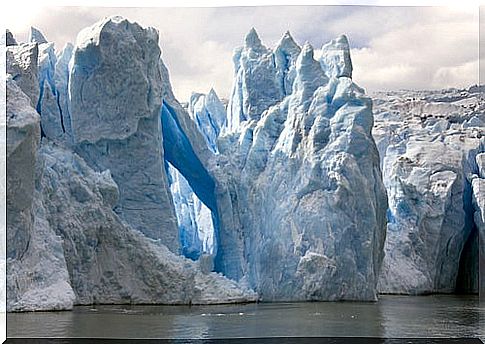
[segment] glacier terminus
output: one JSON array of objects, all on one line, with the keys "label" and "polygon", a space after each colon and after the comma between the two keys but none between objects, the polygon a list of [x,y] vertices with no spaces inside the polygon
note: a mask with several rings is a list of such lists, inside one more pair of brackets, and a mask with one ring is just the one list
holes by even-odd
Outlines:
[{"label": "glacier terminus", "polygon": [[437,91],[402,91],[366,93],[352,78],[354,66],[351,59],[351,42],[344,34],[315,49],[308,41],[299,45],[287,31],[273,48],[266,46],[252,27],[233,53],[233,81],[228,100],[221,98],[213,88],[204,93],[195,93],[185,102],[178,101],[172,89],[169,68],[163,61],[158,29],[141,25],[118,15],[105,18],[78,33],[76,40],[59,49],[37,29],[32,28],[27,42],[18,42],[9,31],[6,36],[7,88],[7,311],[68,310],[79,304],[206,304],[284,301],[377,301],[380,293],[417,295],[431,293],[478,292],[478,257],[485,252],[478,238],[485,237],[485,119],[481,86]]}]

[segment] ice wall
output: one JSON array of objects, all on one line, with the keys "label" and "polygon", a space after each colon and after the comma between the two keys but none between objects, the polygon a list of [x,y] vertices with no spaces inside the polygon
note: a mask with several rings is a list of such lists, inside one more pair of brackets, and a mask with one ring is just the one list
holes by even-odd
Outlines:
[{"label": "ice wall", "polygon": [[[157,232],[161,237],[153,239],[130,224],[138,222],[119,209],[125,188],[136,187],[128,200],[141,209],[132,209],[147,217],[153,211],[155,221],[174,213],[167,184],[155,185],[165,173],[161,133],[160,109],[163,97],[172,91],[163,88],[169,83],[160,79],[149,80],[146,73],[155,71],[154,78],[167,74],[159,58],[159,52],[153,29],[145,29],[120,17],[103,19],[80,36],[72,58],[69,44],[58,57],[54,75],[56,90],[66,90],[57,104],[68,104],[68,114],[72,125],[72,141],[58,140],[51,136],[40,137],[42,121],[47,121],[34,109],[40,98],[42,104],[46,97],[39,97],[38,64],[38,43],[9,46],[8,73],[8,165],[10,169],[7,185],[10,203],[9,237],[8,244],[12,251],[7,263],[8,279],[8,311],[54,310],[71,309],[76,304],[116,303],[199,304],[256,301],[257,295],[253,291],[210,271],[204,262],[195,263],[178,255],[178,242],[170,230],[177,232],[174,215],[173,226],[156,225]],[[108,76],[118,77],[117,68],[127,71],[117,58],[126,53],[122,38],[135,51],[137,60],[130,64],[139,75],[129,74],[150,83],[144,98],[132,98],[133,108],[126,108],[121,115],[134,116],[141,114],[131,112],[145,107],[154,111],[145,113],[146,120],[140,119],[127,137],[104,138],[95,129],[114,133],[132,120],[111,112],[111,99],[85,98],[83,91],[100,96],[95,87],[99,87],[105,92],[117,92],[113,84],[99,85],[99,81],[113,81]],[[106,53],[106,59],[90,60],[92,51]],[[163,191],[170,202],[158,205],[156,197]],[[145,207],[144,199],[150,199],[159,209]],[[95,138],[98,133],[100,139],[93,143],[84,137]],[[89,82],[82,78],[89,67]],[[106,168],[106,164],[114,168],[117,177]],[[99,121],[98,126],[90,120],[91,114]],[[129,82],[118,85],[121,89],[131,86]],[[139,45],[133,44],[132,37],[138,38]],[[84,132],[86,126],[91,126],[91,133]],[[167,97],[169,101],[177,106],[173,98]],[[49,63],[48,74],[53,71]],[[105,129],[110,124],[113,130]]]},{"label": "ice wall", "polygon": [[379,93],[374,96],[376,122],[373,132],[381,154],[384,182],[387,189],[389,200],[387,241],[385,247],[385,256],[378,290],[384,293],[417,294],[440,292],[454,292],[459,285],[456,280],[469,274],[471,286],[477,281],[476,270],[460,273],[461,269],[477,260],[477,253],[468,256],[466,265],[460,268],[460,262],[468,252],[463,251],[473,249],[472,236],[476,235],[474,228],[472,197],[472,189],[469,176],[478,173],[475,157],[480,151],[483,126],[477,124],[483,116],[482,106],[477,98],[477,93],[471,89],[430,92],[410,91]]},{"label": "ice wall", "polygon": [[162,77],[160,69],[160,50],[158,46],[158,34],[154,28],[144,29],[137,24],[132,24],[122,17],[110,17],[80,32],[77,39],[70,65],[69,78],[69,112],[71,120],[73,141],[77,151],[93,169],[100,171],[109,169],[120,190],[120,198],[114,209],[128,224],[151,238],[160,240],[175,252],[178,252],[179,242],[176,220],[163,163],[164,158],[162,133],[159,114],[162,103]]},{"label": "ice wall", "polygon": [[[377,294],[376,287],[385,235],[385,213],[387,205],[379,164],[379,157],[371,132],[373,121],[371,100],[349,77],[342,75],[326,74],[322,66],[325,60],[315,61],[312,46],[307,43],[302,48],[296,47],[289,34],[285,35],[274,52],[263,46],[255,31],[251,30],[245,40],[245,45],[234,53],[235,79],[229,106],[226,133],[219,141],[221,173],[217,176],[219,183],[218,204],[221,224],[216,269],[234,279],[246,281],[257,290],[263,300],[376,300]],[[275,65],[271,61],[280,60],[285,50],[287,63]],[[332,62],[344,67],[349,60]],[[340,55],[332,53],[333,59]]]}]

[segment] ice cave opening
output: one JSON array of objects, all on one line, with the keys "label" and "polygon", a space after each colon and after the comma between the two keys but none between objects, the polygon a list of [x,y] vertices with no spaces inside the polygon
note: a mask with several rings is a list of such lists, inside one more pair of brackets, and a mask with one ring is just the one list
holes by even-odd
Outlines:
[{"label": "ice cave opening", "polygon": [[179,229],[180,253],[193,260],[198,260],[203,255],[210,256],[212,261],[217,251],[217,210],[215,192],[215,183],[213,179],[197,156],[188,138],[179,123],[174,109],[164,101],[161,110],[161,115],[165,168],[173,201]]},{"label": "ice cave opening", "polygon": [[179,230],[179,236],[181,252],[184,256],[193,260],[198,260],[202,254],[211,255],[214,253],[214,222],[212,216],[212,211],[203,203],[190,186],[187,180],[173,165],[166,161],[166,170],[171,193],[174,204]]},{"label": "ice cave opening", "polygon": [[[465,240],[461,255],[460,253],[459,266],[456,281],[455,293],[462,294],[474,294],[478,292],[479,268],[478,264],[479,252],[479,240],[478,236],[479,234],[478,225],[475,221],[474,216],[475,211],[472,199],[472,184],[465,178],[463,197],[463,208],[465,215],[465,232],[469,233]],[[471,154],[468,160],[472,174],[478,174],[478,167],[475,162],[475,154]]]}]

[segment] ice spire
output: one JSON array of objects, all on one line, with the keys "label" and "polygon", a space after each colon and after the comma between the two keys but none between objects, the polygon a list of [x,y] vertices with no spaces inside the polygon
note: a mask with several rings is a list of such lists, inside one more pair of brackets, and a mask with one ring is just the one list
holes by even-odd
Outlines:
[{"label": "ice spire", "polygon": [[277,46],[276,50],[281,50],[292,55],[293,56],[294,54],[298,55],[301,49],[295,41],[288,30],[285,33],[278,43]]},{"label": "ice spire", "polygon": [[278,82],[283,96],[290,94],[295,76],[295,67],[296,61],[301,50],[300,46],[295,42],[289,31],[285,33],[278,43],[276,48],[274,51],[275,61],[277,69]]},{"label": "ice spire", "polygon": [[6,31],[5,40],[6,46],[18,45],[12,33],[7,29]]},{"label": "ice spire", "polygon": [[300,54],[301,58],[300,59],[302,65],[304,64],[311,63],[311,62],[313,59],[314,50],[312,45],[307,41],[303,46],[302,50]]},{"label": "ice spire", "polygon": [[42,33],[37,29],[33,27],[30,28],[29,38],[29,42],[43,44],[41,43],[46,43],[48,42]]},{"label": "ice spire", "polygon": [[320,59],[320,62],[324,70],[329,77],[352,77],[352,64],[350,54],[350,48],[348,38],[344,35],[340,35],[340,36],[326,44],[322,48],[322,55]]},{"label": "ice spire", "polygon": [[217,94],[213,88],[211,88],[207,95],[207,98],[216,100],[215,99],[219,100],[219,99],[217,95]]},{"label": "ice spire", "polygon": [[248,33],[245,38],[245,47],[248,48],[259,49],[263,47],[262,43],[254,27],[248,32]]},{"label": "ice spire", "polygon": [[311,99],[312,94],[318,87],[322,86],[329,81],[321,67],[319,62],[314,59],[314,47],[307,41],[302,48],[300,55],[298,57],[296,64],[296,76],[292,91],[298,90],[300,93],[299,97],[303,103],[306,99]]}]

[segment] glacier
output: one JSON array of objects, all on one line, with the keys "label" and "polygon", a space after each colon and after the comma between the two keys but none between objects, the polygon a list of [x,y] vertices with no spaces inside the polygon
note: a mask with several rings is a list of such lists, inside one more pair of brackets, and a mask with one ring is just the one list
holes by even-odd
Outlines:
[{"label": "glacier", "polygon": [[485,236],[485,120],[479,85],[462,90],[377,92],[369,95],[352,80],[353,69],[349,41],[344,34],[323,45],[317,54],[309,41],[300,46],[287,31],[273,48],[266,47],[253,27],[233,54],[234,79],[227,105],[211,88],[207,94],[193,93],[186,104],[179,103],[173,92],[168,68],[163,61],[158,31],[115,15],[103,19],[78,33],[75,44],[67,43],[60,51],[37,29],[31,28],[28,44],[19,42],[7,31],[7,234],[7,311],[64,310],[82,304],[204,304],[263,301],[298,301],[377,300],[379,293],[416,294],[463,291],[478,292],[478,255],[485,249],[479,240]]},{"label": "glacier", "polygon": [[[198,259],[203,255],[206,262],[210,263],[213,259],[214,254],[216,250],[216,216],[196,194],[185,177],[172,165],[167,161],[170,189],[173,197],[177,219],[182,252],[185,256],[194,260]],[[198,131],[203,135],[207,147],[214,153],[218,153],[217,140],[221,132],[226,116],[225,107],[213,89],[211,89],[208,94],[192,93],[188,106],[188,113],[190,117],[197,126]]]},{"label": "glacier", "polygon": [[[145,29],[120,17],[111,17],[103,20],[81,34],[75,46],[67,45],[57,56],[52,54],[53,44],[36,42],[9,46],[7,63],[8,95],[8,172],[7,189],[9,221],[7,225],[9,254],[7,265],[8,311],[58,310],[70,309],[77,304],[115,303],[200,304],[257,301],[257,293],[212,271],[205,258],[195,262],[178,255],[177,229],[172,200],[165,173],[160,114],[163,97],[174,104],[174,98],[166,97],[169,80],[161,80],[162,75],[166,76],[157,43],[158,35],[154,29]],[[111,109],[110,99],[80,97],[78,81],[83,84],[82,90],[96,93],[105,72],[127,71],[109,59],[120,55],[124,50],[116,44],[138,38],[139,46],[132,46],[138,53],[132,77],[136,79],[150,72],[144,94],[129,100],[133,108],[126,108],[125,123],[136,123],[131,133],[119,132],[117,138],[106,134],[122,128],[123,119],[113,120],[110,129],[89,121],[89,112],[94,104],[107,110]],[[60,110],[56,118],[66,118],[71,128],[61,139],[41,133],[43,128],[50,128],[50,117],[38,112],[38,103],[47,104],[45,96],[41,95],[39,81],[42,77],[54,86]],[[128,200],[145,211],[145,221],[169,221],[152,227],[157,231],[149,231],[150,227],[136,227],[141,217],[132,217],[122,204],[128,188]],[[83,79],[88,66],[97,71],[99,78],[91,85]],[[92,51],[117,52],[105,55],[106,60],[90,60]],[[143,202],[134,202],[136,197],[149,199],[158,209],[143,208]],[[91,126],[90,132],[84,132],[83,121]],[[105,111],[105,116],[116,116],[120,113]],[[162,202],[152,197],[162,194]],[[45,53],[39,54],[39,45]],[[148,216],[150,211],[158,216]]]},{"label": "glacier", "polygon": [[[274,51],[265,47],[253,28],[246,37],[244,46],[234,53],[235,79],[228,107],[228,120],[219,141],[220,158],[218,180],[225,192],[219,195],[220,221],[218,250],[215,261],[215,269],[232,278],[247,283],[257,291],[263,301],[304,300],[375,300],[377,296],[376,288],[385,236],[385,219],[387,200],[380,169],[378,152],[371,133],[373,123],[371,99],[347,76],[326,75],[319,61],[315,60],[312,46],[307,42],[301,49],[286,32]],[[286,64],[272,64],[277,59],[274,54],[285,54]],[[344,66],[348,61],[338,62]]]},{"label": "glacier", "polygon": [[152,28],[144,30],[137,24],[129,24],[127,20],[120,17],[113,17],[100,22],[93,27],[85,29],[78,34],[70,63],[69,78],[69,113],[71,121],[72,137],[76,152],[94,169],[100,171],[109,169],[120,190],[120,195],[115,211],[134,228],[151,238],[160,240],[176,253],[178,250],[178,234],[172,199],[169,193],[166,174],[163,168],[163,148],[159,114],[162,103],[161,89],[162,85],[160,66],[160,50],[158,46],[158,33]]},{"label": "glacier", "polygon": [[[379,287],[380,292],[406,294],[450,293],[461,288],[456,282],[465,276],[460,275],[464,259],[474,266],[469,267],[469,285],[464,287],[465,291],[477,292],[478,233],[473,216],[471,176],[478,174],[476,158],[484,149],[484,127],[479,124],[484,118],[480,92],[472,88],[466,90],[380,92],[374,95],[374,108],[375,124],[373,133],[380,151],[383,178],[388,194],[389,203],[386,246]],[[465,258],[470,251],[475,251],[472,257]]]},{"label": "glacier", "polygon": [[194,93],[191,95],[188,107],[188,112],[192,120],[197,124],[197,128],[205,138],[206,143],[211,151],[214,153],[218,153],[217,140],[226,121],[226,112],[225,107],[214,90],[212,88],[207,95],[199,93]]},{"label": "glacier", "polygon": [[[485,270],[485,153],[481,153],[476,156],[476,160],[478,168],[478,173],[473,175],[471,179],[473,194],[474,216],[474,220],[478,228],[478,253],[474,256],[475,262],[478,254],[478,270],[481,272]],[[478,281],[471,283],[473,287],[478,288],[481,296],[485,289],[485,277],[483,273],[480,273],[479,276]]]}]

